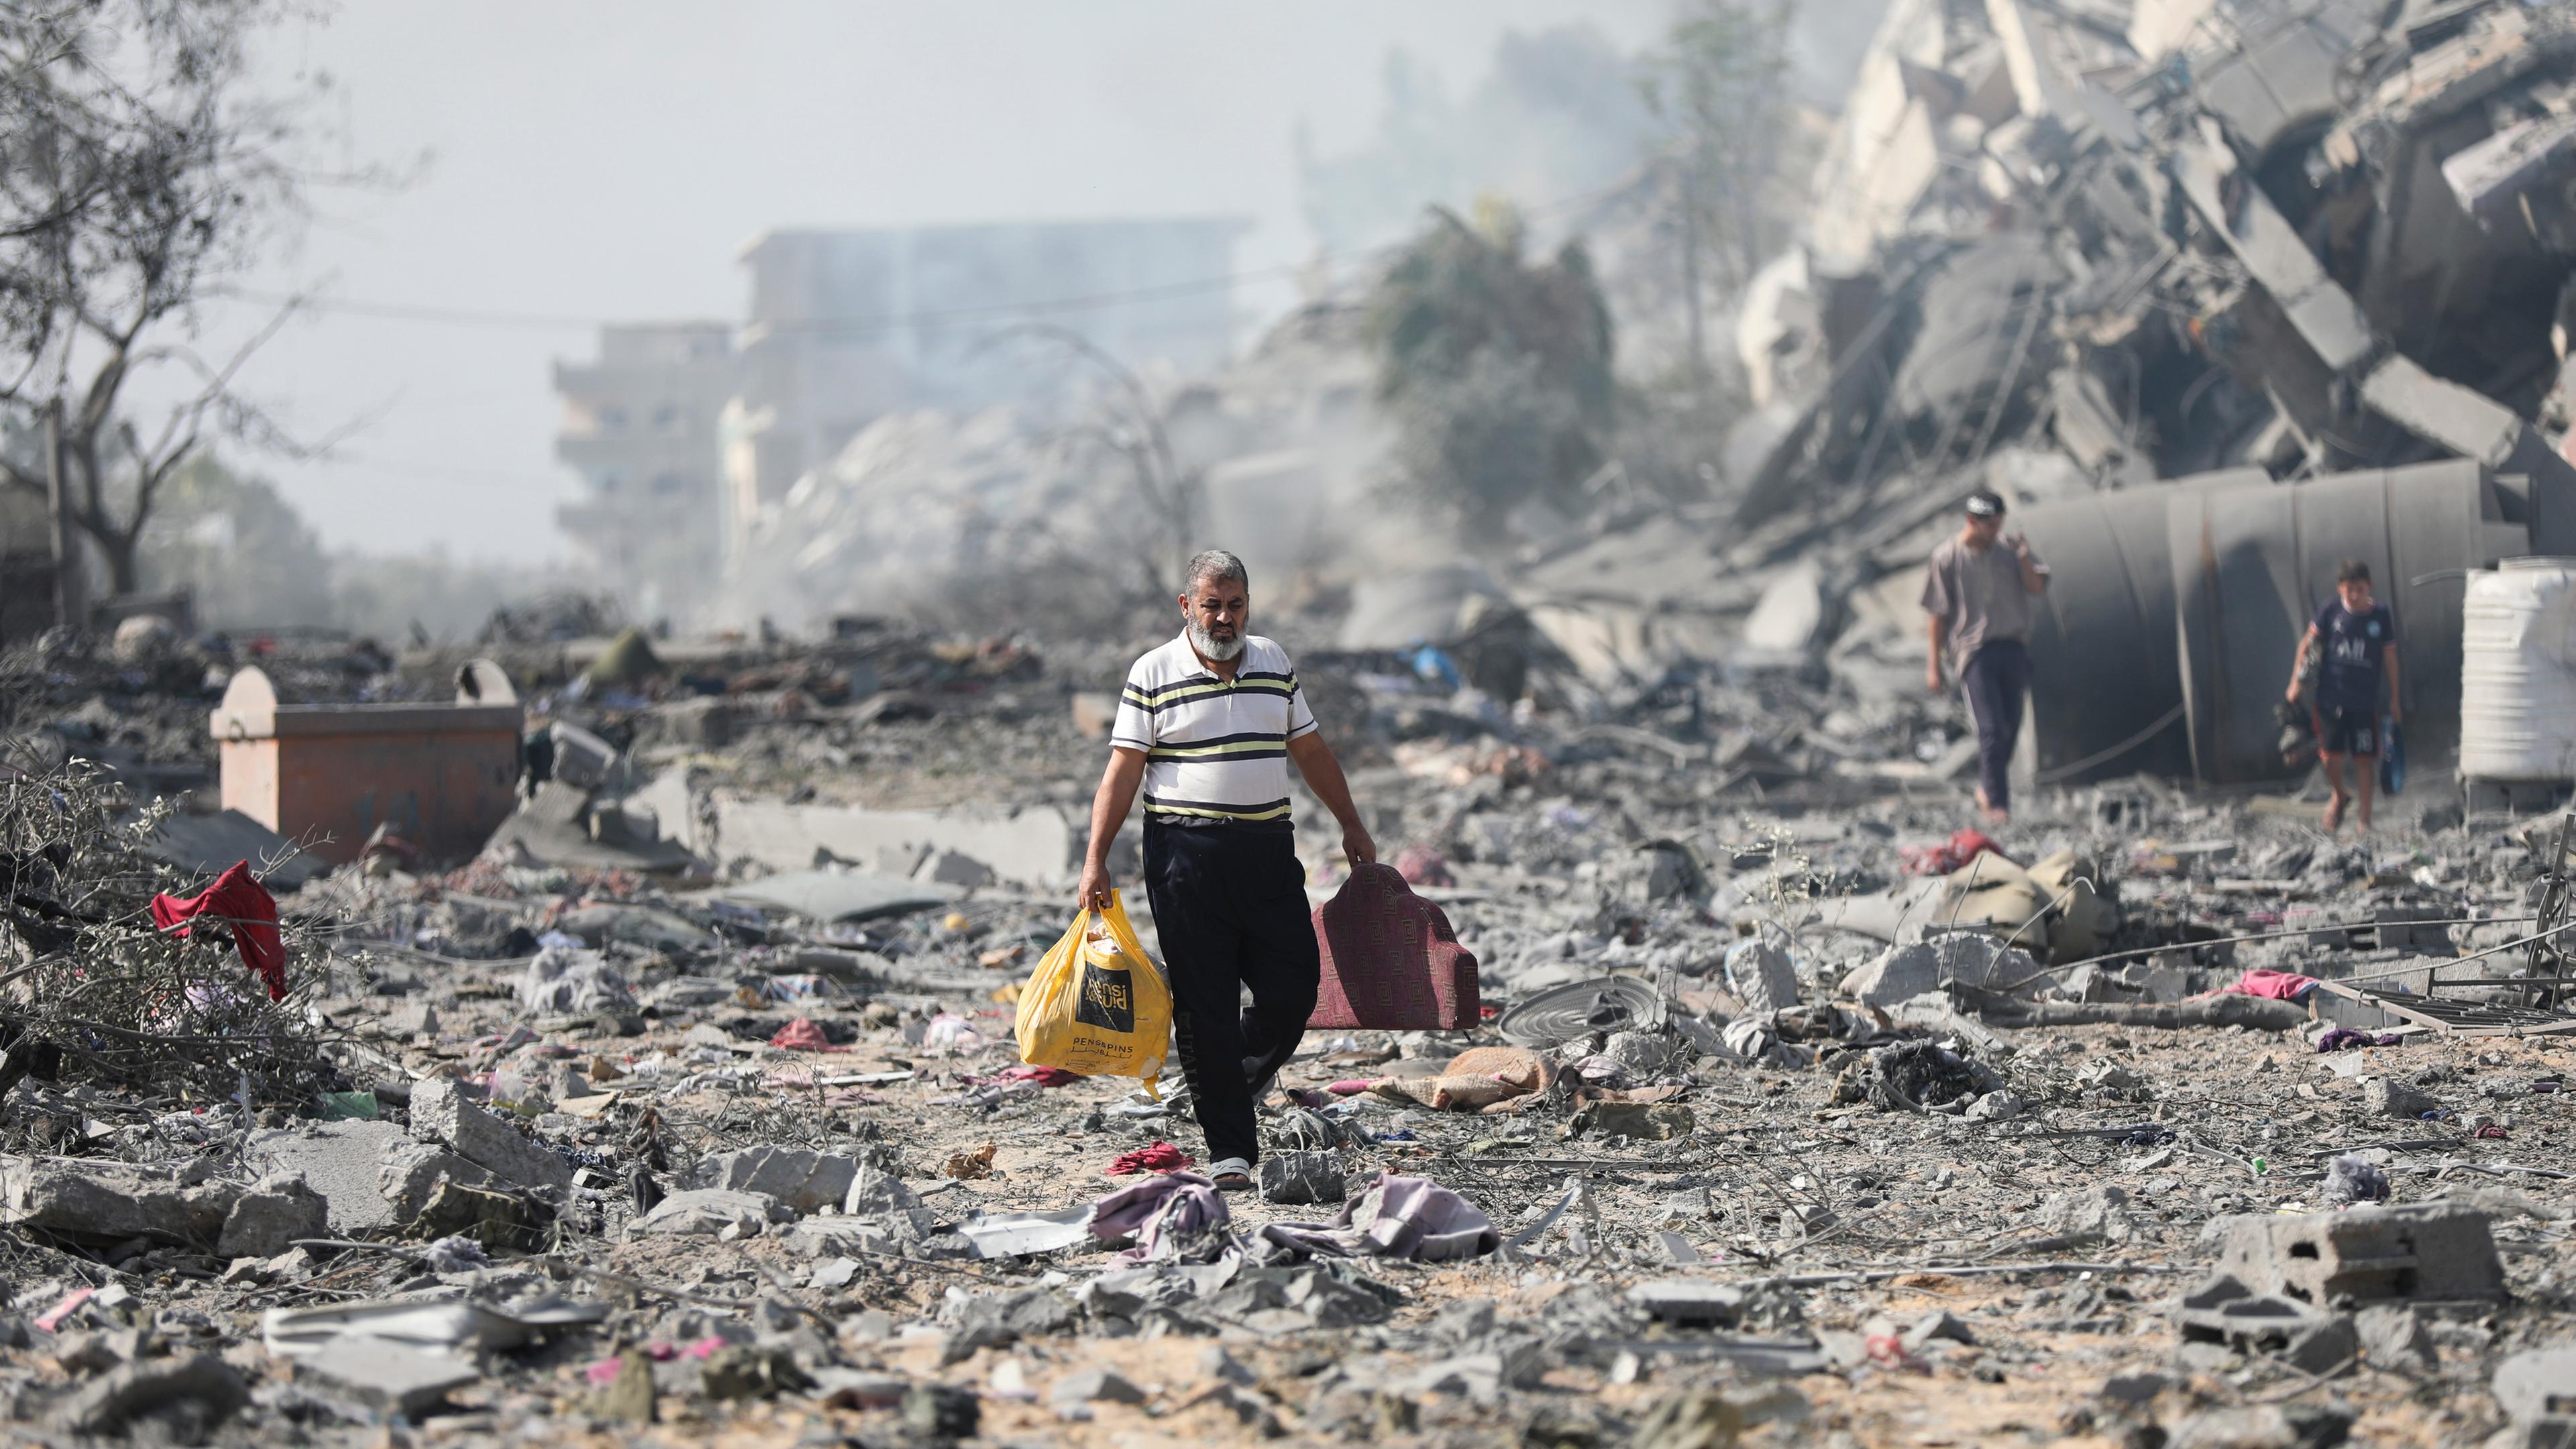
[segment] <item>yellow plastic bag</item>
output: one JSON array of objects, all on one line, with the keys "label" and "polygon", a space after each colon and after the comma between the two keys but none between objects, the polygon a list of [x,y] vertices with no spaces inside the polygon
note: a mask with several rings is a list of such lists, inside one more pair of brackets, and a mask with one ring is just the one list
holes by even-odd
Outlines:
[{"label": "yellow plastic bag", "polygon": [[1139,944],[1114,890],[1106,912],[1080,911],[1062,939],[1045,956],[1018,996],[1016,1034],[1023,1062],[1082,1074],[1139,1077],[1155,1100],[1170,1041],[1172,1008],[1168,986]]}]

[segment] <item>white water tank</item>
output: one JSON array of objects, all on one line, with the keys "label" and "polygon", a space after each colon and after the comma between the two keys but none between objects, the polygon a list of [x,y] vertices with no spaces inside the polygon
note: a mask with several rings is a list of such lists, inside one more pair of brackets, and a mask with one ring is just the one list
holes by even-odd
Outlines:
[{"label": "white water tank", "polygon": [[2463,607],[2463,637],[2460,775],[2470,779],[2509,781],[2576,781],[2576,557],[2524,557],[2504,560],[2497,569],[2470,572]]}]

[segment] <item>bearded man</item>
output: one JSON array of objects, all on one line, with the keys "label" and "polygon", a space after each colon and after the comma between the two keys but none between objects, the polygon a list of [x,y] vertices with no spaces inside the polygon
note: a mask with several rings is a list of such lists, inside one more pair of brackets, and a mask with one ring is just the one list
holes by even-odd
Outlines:
[{"label": "bearded man", "polygon": [[[1109,903],[1108,851],[1142,786],[1144,809],[1143,872],[1174,1004],[1175,1043],[1217,1188],[1249,1189],[1259,1149],[1253,1106],[1261,1090],[1295,1052],[1317,998],[1321,959],[1293,838],[1287,762],[1342,826],[1344,852],[1354,865],[1375,860],[1375,846],[1359,817],[1342,771],[1318,730],[1284,648],[1249,632],[1248,573],[1239,557],[1213,549],[1190,560],[1179,602],[1184,622],[1181,635],[1138,659],[1128,674],[1111,737],[1112,754],[1095,799],[1078,904],[1097,909]],[[1238,1010],[1247,988],[1253,1004]]]}]

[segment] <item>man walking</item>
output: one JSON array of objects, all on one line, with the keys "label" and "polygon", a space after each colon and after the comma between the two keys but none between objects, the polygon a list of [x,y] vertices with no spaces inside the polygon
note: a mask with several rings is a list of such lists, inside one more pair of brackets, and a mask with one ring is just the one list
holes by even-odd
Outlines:
[{"label": "man walking", "polygon": [[2020,534],[2001,539],[2005,505],[1997,493],[1981,490],[1968,498],[1964,527],[1936,547],[1929,561],[1922,603],[1929,617],[1927,685],[1934,694],[1943,692],[1945,650],[1954,661],[1979,735],[1980,782],[1976,798],[1989,823],[2005,824],[2009,811],[2009,766],[2017,741],[2030,675],[2027,641],[2032,623],[2031,598],[2046,590],[2049,573]]},{"label": "man walking", "polygon": [[[1256,1093],[1294,1053],[1316,1002],[1321,960],[1293,839],[1287,761],[1343,827],[1343,849],[1353,865],[1375,860],[1375,847],[1351,800],[1346,780],[1304,700],[1285,649],[1249,632],[1248,574],[1239,558],[1211,550],[1190,560],[1181,597],[1182,634],[1136,661],[1127,678],[1111,737],[1112,755],[1096,795],[1078,903],[1104,907],[1110,888],[1106,855],[1141,786],[1145,807],[1142,868],[1174,1002],[1175,1042],[1219,1189],[1248,1189],[1258,1149],[1254,1112]],[[1247,987],[1254,1003],[1237,1013]]]},{"label": "man walking", "polygon": [[2351,796],[2346,762],[2358,762],[2358,829],[2370,829],[2378,753],[2383,671],[2386,678],[2387,717],[2392,724],[2401,722],[2396,626],[2391,609],[2375,602],[2369,568],[2359,559],[2345,559],[2337,570],[2337,596],[2322,605],[2301,640],[2285,697],[2295,704],[2304,689],[2301,666],[2313,649],[2319,658],[2316,695],[2311,707],[2321,759],[2331,794],[2323,820],[2330,833],[2338,831]]}]

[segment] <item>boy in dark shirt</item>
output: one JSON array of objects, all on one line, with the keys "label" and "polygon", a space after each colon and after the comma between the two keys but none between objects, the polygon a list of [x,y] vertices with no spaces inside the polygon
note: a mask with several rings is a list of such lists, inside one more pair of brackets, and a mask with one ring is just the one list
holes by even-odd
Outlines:
[{"label": "boy in dark shirt", "polygon": [[2386,677],[2387,716],[2392,724],[2402,720],[2398,683],[2397,628],[2391,610],[2373,602],[2369,567],[2351,558],[2338,567],[2337,597],[2321,607],[2302,639],[2286,698],[2297,702],[2302,686],[2300,665],[2314,649],[2320,661],[2312,709],[2322,760],[2332,795],[2323,819],[2330,833],[2339,829],[2350,793],[2346,772],[2348,759],[2359,760],[2358,828],[2369,830],[2375,782],[2383,669]]}]

